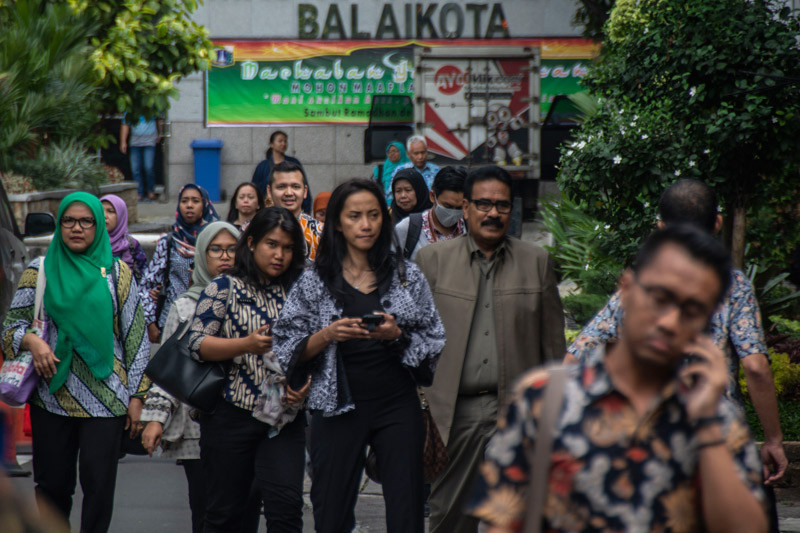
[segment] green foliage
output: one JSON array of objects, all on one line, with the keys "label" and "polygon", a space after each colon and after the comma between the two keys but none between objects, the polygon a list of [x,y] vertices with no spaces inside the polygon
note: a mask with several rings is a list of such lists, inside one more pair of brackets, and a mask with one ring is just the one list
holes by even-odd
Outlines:
[{"label": "green foliage", "polygon": [[562,303],[566,312],[577,325],[586,325],[591,319],[606,303],[609,297],[609,293],[586,293],[582,292],[580,293],[570,294],[562,298]]},{"label": "green foliage", "polygon": [[150,116],[167,111],[170,99],[178,96],[174,84],[183,77],[197,71],[206,70],[210,65],[212,46],[206,29],[191,20],[191,13],[197,9],[197,0],[104,0],[100,1],[78,0],[52,0],[58,3],[66,3],[78,14],[85,15],[99,23],[99,29],[91,39],[93,50],[90,61],[101,89],[102,108],[108,112],[123,111]]},{"label": "green foliage", "polygon": [[[800,365],[793,364],[790,360],[789,355],[785,353],[779,353],[770,348],[769,350],[770,364],[774,379],[776,396],[779,398],[792,399],[796,399],[800,393]],[[739,384],[744,395],[748,395],[748,389],[743,368],[740,365],[739,380]]]},{"label": "green foliage", "polygon": [[581,0],[572,21],[573,25],[584,27],[583,28],[582,36],[597,41],[601,41],[603,37],[603,27],[615,2],[614,0]]},{"label": "green foliage", "polygon": [[[791,213],[797,199],[799,152],[796,139],[800,136],[800,90],[796,84],[786,84],[780,77],[800,77],[800,49],[796,43],[800,22],[789,9],[772,9],[772,4],[757,0],[619,0],[605,29],[609,37],[601,56],[583,81],[591,93],[601,99],[601,110],[582,125],[571,145],[564,147],[558,181],[563,192],[587,205],[588,215],[610,226],[609,255],[622,264],[630,260],[643,237],[652,230],[658,197],[669,184],[681,177],[701,178],[715,188],[727,215],[737,208],[746,208],[749,221],[748,236],[758,246],[751,246],[749,260],[769,267],[784,259],[775,249],[792,250],[800,238],[800,221]],[[771,209],[775,216],[755,219],[762,209]]]},{"label": "green foliage", "polygon": [[778,275],[762,281],[763,276],[758,276],[759,268],[757,265],[750,265],[747,270],[746,273],[750,280],[759,303],[759,306],[762,316],[767,318],[768,323],[775,319],[780,319],[779,315],[797,307],[800,302],[800,291],[794,290],[790,288],[784,283],[790,274],[785,272]]},{"label": "green foliage", "polygon": [[[796,400],[791,400],[779,398],[778,401],[779,421],[783,436],[784,441],[796,441],[800,440],[800,409],[797,409]],[[759,441],[764,441],[764,434],[756,412],[751,402],[748,399],[745,403],[745,415],[755,439]]]},{"label": "green foliage", "polygon": [[58,188],[75,188],[99,194],[99,186],[106,181],[106,174],[102,165],[77,141],[73,139],[62,143],[54,143],[39,151],[36,157],[31,159],[27,158],[15,160],[12,165],[12,171],[18,174],[25,175],[30,179],[37,190],[42,190]]},{"label": "green foliage", "polygon": [[86,137],[97,118],[98,110],[92,68],[88,61],[90,50],[86,43],[95,27],[89,19],[74,16],[67,6],[46,4],[43,0],[20,0],[6,5],[0,5],[0,126],[0,171],[8,169],[13,159],[22,156],[32,157],[44,142],[59,142],[66,139]]},{"label": "green foliage", "polygon": [[792,337],[800,338],[800,321],[785,318],[778,316],[769,316],[775,330],[778,334],[794,336]]}]

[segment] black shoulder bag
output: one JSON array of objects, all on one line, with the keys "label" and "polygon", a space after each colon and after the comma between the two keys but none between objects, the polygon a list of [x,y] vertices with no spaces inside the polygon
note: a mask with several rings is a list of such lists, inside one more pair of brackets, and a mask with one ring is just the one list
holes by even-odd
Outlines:
[{"label": "black shoulder bag", "polygon": [[421,234],[422,224],[422,213],[411,213],[409,217],[408,231],[403,252],[403,257],[409,260],[417,244]]},{"label": "black shoulder bag", "polygon": [[[218,362],[199,362],[190,355],[189,334],[192,318],[180,323],[174,334],[164,341],[146,367],[145,372],[149,378],[178,400],[207,413],[213,411],[221,395],[225,384],[227,371],[225,364]],[[229,289],[226,305],[227,314],[233,288]]]}]

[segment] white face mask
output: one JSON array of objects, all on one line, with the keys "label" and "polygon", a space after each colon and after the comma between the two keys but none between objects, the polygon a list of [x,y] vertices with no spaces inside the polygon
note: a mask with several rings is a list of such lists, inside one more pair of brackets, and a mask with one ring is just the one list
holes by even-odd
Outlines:
[{"label": "white face mask", "polygon": [[438,204],[437,200],[434,210],[437,219],[443,226],[448,228],[454,226],[463,216],[463,209],[454,209],[446,208]]}]

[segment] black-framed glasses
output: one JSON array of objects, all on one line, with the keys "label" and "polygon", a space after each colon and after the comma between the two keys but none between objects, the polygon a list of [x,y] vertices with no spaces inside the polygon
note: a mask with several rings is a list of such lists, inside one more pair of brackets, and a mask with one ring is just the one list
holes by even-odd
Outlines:
[{"label": "black-framed glasses", "polygon": [[494,206],[499,214],[509,214],[512,210],[513,205],[510,201],[500,200],[495,202],[485,199],[480,199],[476,200],[468,200],[474,204],[477,209],[482,212],[490,212]]},{"label": "black-framed glasses", "polygon": [[649,298],[653,307],[657,314],[664,315],[676,307],[679,311],[680,319],[685,323],[695,324],[706,323],[709,319],[708,311],[706,307],[703,303],[690,299],[681,301],[673,292],[664,287],[656,285],[648,285],[643,283],[638,279],[638,275],[633,275],[634,282],[645,292]]},{"label": "black-framed glasses", "polygon": [[222,246],[212,245],[207,248],[207,253],[209,257],[216,258],[221,258],[224,252],[230,259],[235,257],[236,246],[232,246],[223,248]]},{"label": "black-framed glasses", "polygon": [[67,216],[63,216],[60,221],[61,226],[70,229],[74,227],[77,222],[83,230],[90,229],[96,225],[96,221],[93,217],[89,217],[75,218]]}]

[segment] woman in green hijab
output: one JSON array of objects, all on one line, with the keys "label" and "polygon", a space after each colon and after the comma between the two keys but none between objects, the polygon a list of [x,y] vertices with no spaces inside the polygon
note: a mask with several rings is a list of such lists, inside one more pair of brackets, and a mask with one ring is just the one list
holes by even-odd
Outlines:
[{"label": "woman in green hijab", "polygon": [[392,179],[394,171],[400,166],[410,161],[405,148],[402,143],[395,141],[388,144],[386,149],[387,159],[380,165],[374,169],[373,177],[379,184],[384,192],[388,206],[393,200],[392,184]]},{"label": "woman in green hijab", "polygon": [[81,532],[108,532],[111,520],[118,458],[123,431],[129,429],[132,437],[142,430],[139,419],[148,382],[143,377],[149,354],[143,315],[136,284],[127,265],[113,258],[101,202],[90,193],[76,192],[64,198],[58,210],[58,228],[44,259],[46,282],[44,294],[41,338],[31,330],[38,270],[42,268],[41,257],[33,260],[23,274],[3,326],[3,350],[7,357],[16,357],[21,350],[30,350],[40,381],[30,398],[33,445],[33,469],[37,496],[43,497],[58,509],[68,524],[76,482],[77,464],[80,460],[80,479],[84,495],[81,516]]}]

